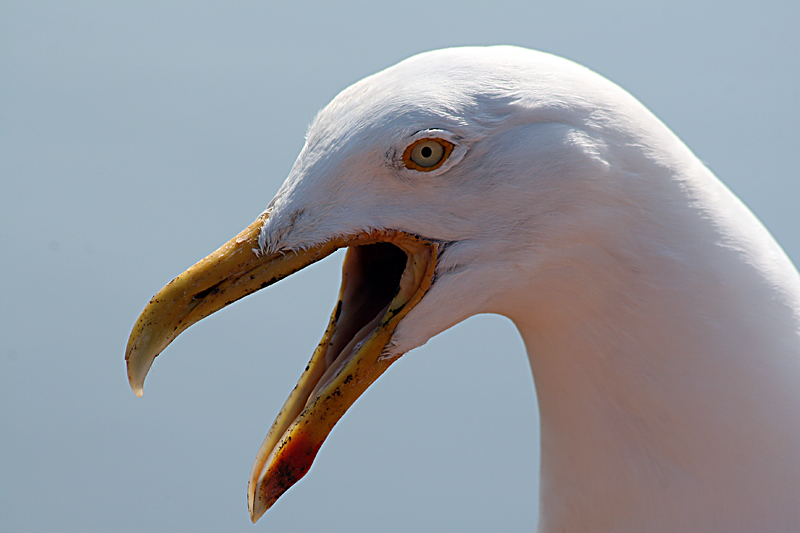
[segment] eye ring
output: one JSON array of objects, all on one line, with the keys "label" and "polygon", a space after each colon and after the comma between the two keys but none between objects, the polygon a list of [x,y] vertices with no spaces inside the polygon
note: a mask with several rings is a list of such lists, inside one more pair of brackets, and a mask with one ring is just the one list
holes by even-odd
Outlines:
[{"label": "eye ring", "polygon": [[437,169],[442,166],[449,157],[456,145],[446,140],[435,137],[426,137],[415,141],[408,146],[403,153],[402,158],[405,167],[409,169],[424,172],[429,172]]}]

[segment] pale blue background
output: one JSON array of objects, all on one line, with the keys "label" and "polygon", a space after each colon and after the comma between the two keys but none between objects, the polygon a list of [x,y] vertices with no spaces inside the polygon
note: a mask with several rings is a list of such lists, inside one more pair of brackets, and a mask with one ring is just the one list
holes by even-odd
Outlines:
[{"label": "pale blue background", "polygon": [[123,354],[130,328],[149,297],[171,278],[230,238],[259,214],[287,175],[314,113],[348,84],[418,52],[453,45],[509,43],[550,51],[585,64],[627,88],[667,123],[760,217],[796,263],[800,261],[798,155],[800,112],[800,3],[666,2],[627,2],[317,2],[1,2],[0,7],[0,314],[0,532],[315,531],[520,531],[533,529],[537,513],[538,437],[533,387],[522,345],[510,322],[497,317],[474,318],[401,359],[346,415],[319,454],[313,470],[255,526],[250,525],[245,500],[246,482],[256,449],[323,332],[338,289],[340,254],[189,329],[155,364],[141,400],[134,397],[126,381]]}]

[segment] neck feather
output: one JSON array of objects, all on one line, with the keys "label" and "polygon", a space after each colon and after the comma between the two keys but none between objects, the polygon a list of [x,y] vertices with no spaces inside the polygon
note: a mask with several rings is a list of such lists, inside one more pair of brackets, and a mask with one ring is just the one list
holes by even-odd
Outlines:
[{"label": "neck feather", "polygon": [[[677,235],[676,241],[691,244],[666,250],[639,241],[634,252],[595,243],[575,245],[567,254],[571,258],[550,270],[539,270],[502,312],[514,321],[524,338],[533,372],[541,414],[542,477],[540,531],[800,531],[800,305],[798,274],[775,242],[748,212],[742,211],[733,219],[746,221],[745,229],[727,227],[728,237],[720,236],[725,220],[690,221],[691,235]],[[732,234],[740,235],[737,247],[730,244]]]}]

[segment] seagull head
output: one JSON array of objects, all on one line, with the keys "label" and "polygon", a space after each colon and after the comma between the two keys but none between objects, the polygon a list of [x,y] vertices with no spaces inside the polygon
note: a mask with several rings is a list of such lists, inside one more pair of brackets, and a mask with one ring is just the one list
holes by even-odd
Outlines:
[{"label": "seagull head", "polygon": [[[489,312],[512,316],[522,297],[520,287],[526,287],[526,306],[531,293],[548,294],[547,283],[574,264],[574,252],[590,241],[619,238],[628,222],[610,204],[633,206],[638,184],[619,179],[621,169],[636,174],[630,165],[668,166],[658,159],[665,152],[647,149],[660,142],[646,126],[656,120],[620,88],[578,65],[551,55],[509,47],[446,49],[413,57],[344,89],[313,121],[304,146],[283,186],[262,214],[247,229],[164,287],[144,309],[130,336],[126,357],[133,392],[141,396],[146,375],[155,357],[186,328],[232,302],[265,287],[342,248],[347,248],[339,297],[322,340],[259,450],[250,478],[248,497],[253,522],[307,471],[327,435],[352,403],[401,355],[472,315]],[[613,212],[617,218],[611,225],[605,218]]]}]

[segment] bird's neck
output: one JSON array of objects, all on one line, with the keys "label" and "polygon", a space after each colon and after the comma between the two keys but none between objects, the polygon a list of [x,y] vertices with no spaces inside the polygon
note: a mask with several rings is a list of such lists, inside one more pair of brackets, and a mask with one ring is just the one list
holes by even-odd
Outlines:
[{"label": "bird's neck", "polygon": [[[686,264],[698,263],[704,267],[689,272],[662,258],[646,273],[647,265],[619,265],[620,258],[589,246],[584,252],[605,278],[599,279],[579,269],[563,283],[532,283],[524,303],[506,313],[518,326],[528,351],[540,406],[542,459],[540,531],[800,531],[800,361],[797,313],[751,264],[729,257],[682,258]],[[718,248],[720,255],[736,255],[734,251]],[[734,266],[719,269],[713,265],[734,262]],[[786,276],[798,277],[789,264]]]}]

